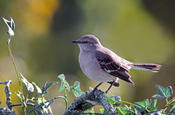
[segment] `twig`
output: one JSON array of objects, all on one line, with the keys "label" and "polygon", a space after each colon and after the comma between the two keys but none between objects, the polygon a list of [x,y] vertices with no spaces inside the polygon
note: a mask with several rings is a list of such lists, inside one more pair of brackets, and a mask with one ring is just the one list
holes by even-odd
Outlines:
[{"label": "twig", "polygon": [[8,38],[7,42],[9,55],[10,55],[10,58],[12,62],[16,75],[17,76],[20,88],[22,88],[22,84],[21,83],[19,74],[17,70],[17,68],[15,63],[13,54],[11,50],[11,47],[10,42],[11,44],[11,38]]},{"label": "twig", "polygon": [[48,100],[45,102],[43,103],[48,103],[46,107],[46,108],[50,106],[55,100],[61,98],[65,100],[66,100],[64,96],[57,96],[53,98],[49,100]]},{"label": "twig", "polygon": [[17,106],[21,106],[23,104],[12,104],[9,106],[13,107]]}]

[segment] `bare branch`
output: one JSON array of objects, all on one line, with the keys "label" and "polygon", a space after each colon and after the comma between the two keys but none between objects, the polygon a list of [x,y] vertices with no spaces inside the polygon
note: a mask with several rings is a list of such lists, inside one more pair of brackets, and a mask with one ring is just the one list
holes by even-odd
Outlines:
[{"label": "bare branch", "polygon": [[10,109],[6,108],[0,108],[0,115],[16,115],[15,111],[11,111]]},{"label": "bare branch", "polygon": [[12,105],[11,100],[11,96],[10,98],[11,94],[9,86],[11,84],[11,80],[7,81],[0,82],[0,84],[5,84],[5,89],[4,89],[6,96],[6,103],[9,109],[12,110],[12,106],[10,105]]},{"label": "bare branch", "polygon": [[[64,115],[66,115],[70,113],[73,115],[76,114],[83,114],[85,110],[86,110],[96,105],[102,105],[107,113],[110,114],[116,114],[116,111],[112,104],[109,103],[106,98],[104,94],[105,93],[100,90],[96,89],[97,90],[91,90],[87,92],[86,92],[80,96],[75,99],[74,101],[64,113]],[[112,96],[117,100],[115,101],[120,101],[120,97],[116,96]]]},{"label": "bare branch", "polygon": [[10,98],[11,94],[9,86],[11,84],[11,80],[7,81],[0,82],[0,84],[4,84],[5,86],[4,90],[6,95],[6,103],[8,107],[9,108],[0,108],[0,114],[3,115],[8,115],[6,114],[11,115],[16,115],[15,111],[12,111],[12,107],[14,106],[11,102],[11,96]]}]

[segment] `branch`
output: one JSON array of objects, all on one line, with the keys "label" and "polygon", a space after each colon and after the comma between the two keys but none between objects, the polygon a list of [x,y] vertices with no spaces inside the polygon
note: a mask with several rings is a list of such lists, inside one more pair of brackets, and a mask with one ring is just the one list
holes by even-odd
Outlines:
[{"label": "branch", "polygon": [[10,109],[6,108],[0,108],[0,115],[16,115],[15,111],[11,111]]},{"label": "branch", "polygon": [[9,87],[10,83],[11,85],[11,80],[7,81],[0,82],[0,84],[4,84],[5,85],[5,89],[4,89],[6,96],[6,103],[8,107],[9,108],[0,108],[0,115],[8,115],[6,114],[11,115],[15,115],[17,114],[13,111],[12,110],[13,104],[11,102],[11,96],[10,98],[11,94]]},{"label": "branch", "polygon": [[6,95],[6,103],[9,109],[12,110],[11,104],[12,106],[11,100],[11,96],[10,98],[11,94],[9,87],[10,83],[11,85],[11,80],[8,81],[0,82],[0,84],[5,84],[6,85],[4,90]]},{"label": "branch", "polygon": [[[105,93],[100,90],[96,89],[97,90],[91,90],[87,92],[86,92],[80,96],[75,99],[74,101],[68,108],[64,113],[63,115],[66,115],[70,113],[73,115],[76,114],[83,114],[85,110],[86,110],[96,105],[102,105],[104,108],[106,113],[111,114],[116,114],[116,111],[112,104],[109,103],[106,98],[104,94]],[[112,96],[116,101],[120,101],[121,100],[119,96]]]}]

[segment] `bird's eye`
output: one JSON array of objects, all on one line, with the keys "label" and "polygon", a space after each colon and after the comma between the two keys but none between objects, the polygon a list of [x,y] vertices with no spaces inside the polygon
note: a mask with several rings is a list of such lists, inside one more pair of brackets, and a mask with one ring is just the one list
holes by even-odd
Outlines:
[{"label": "bird's eye", "polygon": [[84,40],[84,43],[88,43],[90,42],[86,40],[85,42]]}]

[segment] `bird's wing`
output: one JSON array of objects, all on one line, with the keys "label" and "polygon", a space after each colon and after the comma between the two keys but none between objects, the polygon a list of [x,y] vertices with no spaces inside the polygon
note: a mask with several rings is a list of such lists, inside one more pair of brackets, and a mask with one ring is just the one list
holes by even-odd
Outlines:
[{"label": "bird's wing", "polygon": [[131,83],[134,84],[134,82],[130,79],[131,77],[127,68],[123,66],[121,66],[123,65],[119,63],[121,62],[118,62],[115,60],[107,53],[99,51],[97,51],[96,54],[96,58],[102,70],[103,70],[109,74],[113,76],[117,77],[123,80]]}]

